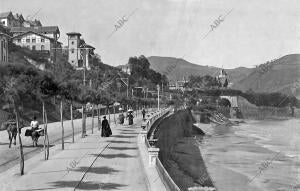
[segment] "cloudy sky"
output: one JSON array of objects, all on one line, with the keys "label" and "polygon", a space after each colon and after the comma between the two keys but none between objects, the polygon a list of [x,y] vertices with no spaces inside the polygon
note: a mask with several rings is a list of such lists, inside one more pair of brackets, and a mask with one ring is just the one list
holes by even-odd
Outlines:
[{"label": "cloudy sky", "polygon": [[[24,17],[33,15],[38,11],[35,18],[40,19],[44,25],[55,25],[59,26],[61,33],[60,41],[66,44],[66,33],[72,31],[81,32],[86,42],[96,47],[96,53],[100,54],[104,62],[114,66],[127,63],[129,57],[142,55],[149,56],[163,56],[183,58],[195,64],[232,68],[240,66],[251,67],[269,60],[288,54],[300,53],[300,0],[294,0],[174,0],[51,0],[0,0],[0,12],[12,11],[14,13],[22,13]],[[211,26],[218,17],[222,18],[231,11],[216,28],[205,37],[207,33],[211,30]],[[115,24],[124,17],[129,17],[122,27],[115,31]]]}]

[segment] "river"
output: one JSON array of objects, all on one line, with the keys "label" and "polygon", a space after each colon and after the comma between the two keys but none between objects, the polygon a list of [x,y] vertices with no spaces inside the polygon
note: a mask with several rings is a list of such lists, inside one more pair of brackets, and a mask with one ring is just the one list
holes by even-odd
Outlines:
[{"label": "river", "polygon": [[256,121],[246,120],[246,123],[242,123],[237,126],[219,126],[202,124],[196,123],[200,128],[206,132],[206,137],[198,136],[200,148],[205,163],[218,191],[296,191],[300,190],[300,119],[291,119],[287,120]]}]

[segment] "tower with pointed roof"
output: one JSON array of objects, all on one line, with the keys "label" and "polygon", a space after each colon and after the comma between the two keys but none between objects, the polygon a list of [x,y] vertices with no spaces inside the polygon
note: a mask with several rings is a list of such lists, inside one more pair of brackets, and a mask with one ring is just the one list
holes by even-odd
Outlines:
[{"label": "tower with pointed roof", "polygon": [[221,87],[225,87],[225,88],[229,86],[230,84],[231,86],[230,80],[229,82],[229,77],[225,70],[222,68],[220,71],[219,76],[218,74],[217,78],[219,82]]},{"label": "tower with pointed roof", "polygon": [[75,68],[82,67],[83,62],[82,61],[80,58],[80,52],[78,48],[79,48],[80,44],[80,38],[81,34],[76,32],[69,32],[71,33],[67,33],[68,37],[68,62]]}]

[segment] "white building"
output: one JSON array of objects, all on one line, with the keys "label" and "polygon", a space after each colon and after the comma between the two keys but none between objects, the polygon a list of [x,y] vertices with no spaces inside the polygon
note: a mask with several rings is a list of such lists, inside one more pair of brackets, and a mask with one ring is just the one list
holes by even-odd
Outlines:
[{"label": "white building", "polygon": [[122,70],[122,72],[123,72],[129,75],[131,75],[131,68],[129,64],[125,64],[127,65],[122,65],[118,66],[116,66]]}]

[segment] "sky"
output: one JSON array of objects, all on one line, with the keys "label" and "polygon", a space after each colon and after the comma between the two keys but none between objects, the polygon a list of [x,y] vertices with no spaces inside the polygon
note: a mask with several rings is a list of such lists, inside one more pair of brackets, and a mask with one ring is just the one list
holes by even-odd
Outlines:
[{"label": "sky", "polygon": [[[129,57],[142,55],[148,56],[161,56],[181,58],[196,64],[228,68],[242,67],[251,67],[288,54],[300,53],[300,0],[294,0],[173,0],[51,0],[0,0],[0,12],[22,13],[25,18],[29,16],[40,20],[44,26],[59,26],[61,34],[60,41],[67,45],[67,32],[80,32],[85,41],[96,48],[95,52],[100,55],[104,63],[115,66],[128,63]],[[116,27],[122,18],[126,18],[122,26]],[[217,19],[221,17],[221,22],[214,24]]]}]

